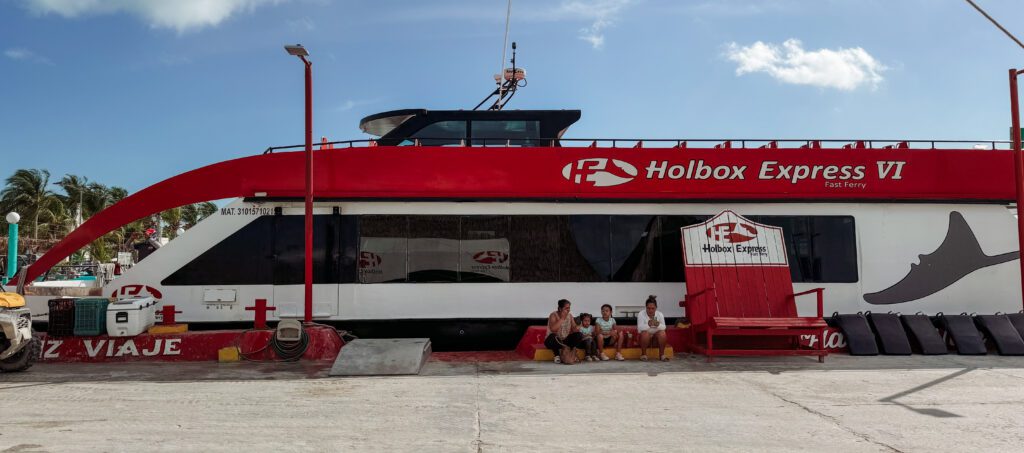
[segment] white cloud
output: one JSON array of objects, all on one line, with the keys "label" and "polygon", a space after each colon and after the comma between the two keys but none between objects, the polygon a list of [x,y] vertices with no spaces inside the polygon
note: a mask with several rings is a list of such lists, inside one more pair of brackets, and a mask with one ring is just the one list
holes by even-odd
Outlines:
[{"label": "white cloud", "polygon": [[287,25],[293,30],[300,30],[311,31],[316,29],[316,26],[312,19],[308,17],[301,18],[287,21]]},{"label": "white cloud", "polygon": [[182,55],[173,55],[165,54],[157,57],[157,62],[161,65],[170,67],[191,64],[192,60],[190,57]]},{"label": "white cloud", "polygon": [[888,68],[861,48],[820,49],[811,51],[804,50],[800,40],[790,39],[780,45],[758,41],[748,46],[740,46],[734,42],[728,45],[725,56],[737,64],[736,75],[743,75],[749,73],[763,72],[784,83],[850,90],[865,86],[876,88],[883,80],[882,73]]},{"label": "white cloud", "polygon": [[691,14],[717,16],[748,16],[797,10],[805,5],[789,0],[715,0],[696,3],[684,3],[680,5],[683,11]]},{"label": "white cloud", "polygon": [[374,104],[380,101],[382,99],[376,98],[372,99],[348,99],[343,102],[335,108],[335,111],[342,112],[351,110],[357,107]]},{"label": "white cloud", "polygon": [[26,61],[36,63],[51,65],[53,64],[48,58],[38,55],[28,49],[22,48],[11,48],[4,51],[3,54],[8,58],[14,60]]},{"label": "white cloud", "polygon": [[591,44],[594,49],[602,49],[605,41],[604,30],[616,22],[621,12],[635,0],[563,0],[556,10],[551,13],[551,17],[556,18],[585,20],[591,23],[579,31],[579,38]]},{"label": "white cloud", "polygon": [[39,14],[56,14],[69,18],[93,14],[128,13],[139,17],[155,28],[168,28],[182,32],[187,30],[217,25],[238,12],[250,11],[261,5],[278,3],[285,0],[25,0],[30,10]]},{"label": "white cloud", "polygon": [[34,54],[27,49],[13,48],[5,50],[4,54],[9,58],[17,60],[21,60],[26,59],[32,56]]},{"label": "white cloud", "polygon": [[[624,10],[642,0],[560,0],[556,2],[551,0],[535,0],[530,2],[513,1],[512,8],[511,27],[514,35],[518,21],[533,22],[558,22],[581,23],[587,24],[578,31],[578,38],[589,43],[596,49],[602,48],[605,41],[604,31],[616,23]],[[419,22],[443,20],[448,21],[483,21],[504,24],[506,10],[504,1],[496,2],[464,1],[459,3],[443,2],[421,2],[389,12],[373,19],[388,22]],[[495,30],[504,30],[496,27]]]}]

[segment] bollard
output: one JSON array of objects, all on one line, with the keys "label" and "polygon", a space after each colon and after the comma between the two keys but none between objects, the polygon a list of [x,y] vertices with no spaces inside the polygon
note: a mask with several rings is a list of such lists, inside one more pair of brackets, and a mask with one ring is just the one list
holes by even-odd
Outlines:
[{"label": "bollard", "polygon": [[163,325],[172,325],[176,324],[176,313],[183,313],[180,311],[176,311],[174,305],[164,305],[161,309],[161,314],[162,320],[160,324]]},{"label": "bollard", "polygon": [[276,310],[276,307],[267,307],[267,299],[255,299],[255,306],[249,306],[245,307],[245,310],[250,311],[254,311],[254,329],[267,329],[267,312]]}]

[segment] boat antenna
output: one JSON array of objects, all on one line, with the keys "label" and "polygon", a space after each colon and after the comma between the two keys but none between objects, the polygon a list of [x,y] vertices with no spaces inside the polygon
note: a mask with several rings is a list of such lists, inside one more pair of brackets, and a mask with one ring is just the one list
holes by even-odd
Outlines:
[{"label": "boat antenna", "polygon": [[496,98],[492,104],[488,107],[488,110],[501,110],[514,95],[518,88],[527,86],[525,69],[516,66],[516,53],[517,45],[513,41],[512,46],[511,67],[503,69],[503,74],[495,74],[494,77],[498,87],[472,109],[477,111],[492,98]]},{"label": "boat antenna", "polygon": [[502,65],[500,72],[494,75],[494,79],[497,86],[495,90],[474,107],[473,110],[478,110],[492,98],[496,98],[492,104],[488,107],[488,110],[501,110],[505,105],[514,95],[518,87],[526,87],[525,70],[516,66],[516,43],[512,41],[512,47],[511,68],[505,68],[504,65],[508,40],[511,9],[511,0],[508,0],[508,4],[504,39],[502,55],[501,59]]},{"label": "boat antenna", "polygon": [[[510,22],[511,8],[511,4],[512,0],[508,0],[507,3],[506,19],[504,37],[501,58],[499,62],[499,70],[498,74],[502,74],[504,71],[504,66],[506,55],[506,51],[508,47],[508,41]],[[500,81],[496,80],[496,83],[501,87]]]}]

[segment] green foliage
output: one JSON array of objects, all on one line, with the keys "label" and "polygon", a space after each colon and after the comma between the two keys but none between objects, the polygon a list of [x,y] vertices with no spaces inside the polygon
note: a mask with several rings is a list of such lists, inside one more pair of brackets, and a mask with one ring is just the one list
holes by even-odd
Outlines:
[{"label": "green foliage", "polygon": [[[19,248],[41,254],[47,250],[92,216],[112,205],[128,197],[128,190],[114,186],[109,187],[79,175],[67,174],[53,184],[61,189],[62,193],[51,190],[50,173],[42,169],[19,169],[6,179],[0,195],[0,227],[6,233],[7,225],[3,217],[8,212],[14,211],[21,214],[20,235],[23,239]],[[88,251],[93,260],[103,262],[110,261],[118,251],[131,251],[133,243],[145,240],[145,230],[155,225],[155,220],[146,218],[135,221],[110,232],[71,256],[81,260],[83,251]],[[165,236],[174,239],[179,228],[189,229],[204,218],[216,213],[217,208],[213,203],[205,202],[174,208],[160,213],[159,217],[163,222]]]}]

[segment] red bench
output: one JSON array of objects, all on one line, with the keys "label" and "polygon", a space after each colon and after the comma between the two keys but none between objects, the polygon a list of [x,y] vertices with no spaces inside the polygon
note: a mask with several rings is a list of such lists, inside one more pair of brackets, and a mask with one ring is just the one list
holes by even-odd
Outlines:
[{"label": "red bench", "polygon": [[[823,316],[823,287],[794,294],[783,236],[781,228],[755,223],[730,211],[724,211],[708,221],[681,229],[687,293],[680,306],[684,307],[691,324],[693,351],[706,355],[709,362],[717,355],[747,356],[754,355],[816,355],[821,363],[827,353],[821,340],[812,348],[801,346],[801,335],[819,335],[826,326]],[[816,294],[816,317],[798,317],[795,301],[797,296]],[[734,337],[727,348],[716,348],[714,339],[719,336]],[[772,341],[762,337],[775,337]]]}]

